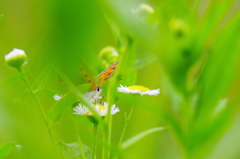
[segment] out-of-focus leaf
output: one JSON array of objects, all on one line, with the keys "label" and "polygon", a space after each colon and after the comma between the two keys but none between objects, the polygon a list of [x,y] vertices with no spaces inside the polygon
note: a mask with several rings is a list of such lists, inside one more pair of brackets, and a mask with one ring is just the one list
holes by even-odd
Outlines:
[{"label": "out-of-focus leaf", "polygon": [[149,54],[151,55],[146,55],[141,57],[137,59],[135,64],[134,67],[138,69],[144,68],[146,66],[157,60],[157,57],[154,55]]},{"label": "out-of-focus leaf", "polygon": [[131,138],[127,140],[122,143],[122,148],[125,149],[132,145],[141,139],[150,134],[155,132],[165,130],[165,128],[163,127],[155,127],[157,128],[152,128],[138,134]]},{"label": "out-of-focus leaf", "polygon": [[0,159],[3,159],[8,156],[11,152],[16,151],[18,152],[18,156],[22,147],[21,145],[17,145],[13,143],[4,143],[0,145]]},{"label": "out-of-focus leaf", "polygon": [[[71,92],[67,94],[54,104],[51,108],[48,115],[48,125],[49,127],[53,125],[55,123],[59,121],[59,120],[67,109],[71,106],[72,106],[75,101],[76,101],[76,98]],[[90,88],[90,85],[88,84],[84,84],[77,87],[77,88],[79,92],[84,93]]]},{"label": "out-of-focus leaf", "polygon": [[233,4],[233,0],[230,0],[226,1],[212,1],[209,3],[205,12],[202,19],[200,20],[204,21],[199,25],[199,34],[202,36],[198,36],[203,39],[201,40],[206,40],[205,37],[207,36],[217,29],[221,23],[223,21],[229,10],[232,6]]},{"label": "out-of-focus leaf", "polygon": [[18,80],[20,80],[24,77],[28,75],[29,74],[23,73],[25,74],[20,73],[22,74],[18,74],[11,77],[6,80],[2,81],[0,84],[3,85],[7,84],[11,84],[17,81]]},{"label": "out-of-focus leaf", "polygon": [[224,110],[215,115],[210,119],[209,117],[206,122],[202,122],[195,124],[193,135],[189,136],[190,143],[189,147],[191,152],[192,151],[199,152],[196,154],[200,154],[198,156],[193,158],[200,159],[205,158],[206,154],[207,154],[212,151],[212,147],[214,147],[219,139],[228,129],[231,125],[232,121],[234,118],[234,106],[232,105],[228,105]]},{"label": "out-of-focus leaf", "polygon": [[101,1],[105,13],[107,18],[110,19],[109,22],[115,22],[114,26],[118,26],[119,28],[118,29],[114,28],[115,30],[119,31],[119,30],[123,31],[127,34],[142,42],[144,42],[148,47],[155,46],[152,48],[158,47],[159,45],[158,40],[159,34],[158,30],[150,25],[141,18],[141,12],[140,7],[141,3],[134,1],[118,1],[109,0],[105,1]]},{"label": "out-of-focus leaf", "polygon": [[69,144],[65,143],[62,140],[61,142],[60,140],[59,145],[63,146],[63,155],[65,159],[83,159],[82,154],[83,153],[85,154],[86,159],[90,159],[91,157],[92,152],[90,148],[83,144],[82,145],[84,153],[80,151],[80,146],[78,142],[70,143]]},{"label": "out-of-focus leaf", "polygon": [[[119,45],[119,52],[122,56],[122,58],[120,61],[118,68],[116,69],[115,76],[113,76],[115,79],[117,84],[131,85],[131,84],[135,83],[136,78],[137,74],[136,70],[130,68],[134,67],[133,66],[135,62],[136,58],[136,47],[135,43],[132,38],[132,37],[125,35],[126,36],[122,35],[123,36],[118,38],[120,44]],[[118,78],[121,78],[121,80],[116,79]]]},{"label": "out-of-focus leaf", "polygon": [[39,75],[36,79],[35,82],[34,82],[32,87],[35,92],[39,91],[39,90],[43,89],[52,71],[52,69],[51,65],[47,65]]},{"label": "out-of-focus leaf", "polygon": [[216,114],[220,113],[225,110],[226,105],[227,105],[228,100],[229,99],[225,98],[221,100],[220,100],[215,109],[213,113],[213,115],[218,115]]},{"label": "out-of-focus leaf", "polygon": [[4,15],[0,15],[0,22],[2,20],[3,16]]},{"label": "out-of-focus leaf", "polygon": [[228,88],[237,72],[236,67],[239,56],[240,46],[240,40],[239,31],[240,21],[236,19],[232,24],[228,24],[228,28],[227,26],[216,39],[209,53],[209,58],[205,67],[199,79],[200,92],[199,105],[197,113],[200,113],[206,117],[206,112],[212,112],[215,106],[217,101],[220,100]]}]

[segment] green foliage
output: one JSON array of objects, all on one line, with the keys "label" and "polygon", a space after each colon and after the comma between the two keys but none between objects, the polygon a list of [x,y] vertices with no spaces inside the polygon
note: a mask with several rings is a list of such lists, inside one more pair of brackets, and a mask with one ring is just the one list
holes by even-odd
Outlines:
[{"label": "green foliage", "polygon": [[45,86],[51,73],[52,73],[52,69],[50,64],[46,66],[36,79],[34,83],[33,84],[32,89],[33,87],[34,92],[38,92],[40,90],[44,89]]},{"label": "green foliage", "polygon": [[[61,142],[60,140],[59,145],[63,147],[63,155],[65,159],[83,159],[82,155],[83,151],[82,153],[79,149],[79,143],[76,142],[67,144],[62,141]],[[90,159],[91,157],[91,153],[92,155],[91,149],[85,145],[82,145],[83,147],[84,152],[86,157],[86,159]]]},{"label": "green foliage", "polygon": [[[239,111],[238,87],[239,75],[240,27],[239,0],[205,0],[201,1],[173,0],[144,2],[135,0],[131,1],[123,0],[119,1],[109,0],[95,2],[91,1],[56,1],[36,3],[25,0],[27,6],[19,15],[11,11],[15,8],[8,8],[12,15],[4,18],[4,23],[1,23],[2,51],[3,55],[16,46],[27,50],[29,61],[24,68],[27,72],[16,75],[10,69],[2,70],[4,77],[13,76],[1,83],[1,87],[8,83],[8,88],[1,89],[4,93],[0,94],[1,102],[0,115],[4,120],[0,121],[7,130],[0,133],[4,137],[7,133],[9,138],[22,142],[26,149],[20,158],[53,158],[58,155],[67,159],[74,158],[95,158],[109,158],[159,158],[212,159],[212,155],[222,138],[226,136],[233,123],[240,125],[235,116]],[[120,61],[113,75],[103,87],[101,103],[106,102],[110,105],[116,104],[121,111],[112,117],[109,110],[107,117],[101,117],[83,94],[92,89],[89,83],[97,82],[97,75],[115,61]],[[140,85],[155,89],[160,87],[161,93],[157,96],[146,96],[117,93],[117,88],[120,84],[125,86]],[[83,116],[73,120],[73,105],[76,101],[80,102],[88,108],[94,114],[90,118],[99,125],[97,135],[97,128]],[[34,83],[28,86],[35,103],[24,107],[14,101],[25,89],[19,79],[23,79],[25,84]],[[54,92],[61,92],[64,96],[53,104],[42,90],[47,90]],[[6,156],[18,147],[12,143],[0,145],[0,153]],[[91,82],[81,80],[81,66],[88,68],[84,78],[91,77]],[[31,141],[36,138],[33,134],[41,134],[44,141],[35,141],[33,150]],[[34,4],[47,12],[41,15],[30,7]],[[239,154],[233,153],[229,158],[239,158]],[[101,50],[109,45],[114,47],[101,52]],[[55,80],[53,71],[57,74],[60,81]],[[54,147],[57,140],[62,148]],[[46,125],[42,124],[40,113],[43,117]],[[239,147],[238,143],[232,142],[232,146]],[[22,18],[29,18],[25,25]],[[0,7],[5,6],[7,2],[1,2]],[[126,116],[124,121],[124,113],[132,115]],[[11,36],[14,31],[18,36]],[[21,122],[21,126],[13,125]],[[170,128],[162,132],[166,127]],[[46,149],[43,145],[48,145]],[[91,149],[85,145],[90,145]]]},{"label": "green foliage", "polygon": [[132,145],[146,136],[150,134],[155,132],[164,130],[166,128],[160,127],[156,127],[158,128],[152,128],[143,132],[142,132],[127,140],[122,143],[122,148],[125,149]]},{"label": "green foliage", "polygon": [[[77,99],[71,92],[69,93],[68,93],[62,97],[62,99],[56,102],[51,108],[49,112],[48,119],[48,126],[50,127],[54,124],[59,121],[62,116],[69,107],[72,107],[74,102],[76,102],[76,98]],[[90,85],[88,84],[84,84],[77,87],[77,88],[80,93],[84,93],[88,91],[90,87]]]},{"label": "green foliage", "polygon": [[13,143],[4,143],[0,145],[0,158],[2,159],[6,158],[9,154],[15,151],[17,151],[17,152],[19,156],[22,147],[20,146],[22,145],[17,145]]}]

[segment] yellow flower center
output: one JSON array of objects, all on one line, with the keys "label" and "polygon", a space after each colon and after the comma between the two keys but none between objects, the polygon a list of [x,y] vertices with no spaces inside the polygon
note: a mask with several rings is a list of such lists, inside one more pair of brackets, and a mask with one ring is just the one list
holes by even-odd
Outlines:
[{"label": "yellow flower center", "polygon": [[145,92],[149,90],[148,88],[140,85],[132,85],[134,86],[129,86],[128,89],[133,90],[139,90],[141,92]]},{"label": "yellow flower center", "polygon": [[98,104],[96,105],[95,103],[94,106],[95,110],[98,105],[99,111],[104,110],[107,108],[102,105]]}]

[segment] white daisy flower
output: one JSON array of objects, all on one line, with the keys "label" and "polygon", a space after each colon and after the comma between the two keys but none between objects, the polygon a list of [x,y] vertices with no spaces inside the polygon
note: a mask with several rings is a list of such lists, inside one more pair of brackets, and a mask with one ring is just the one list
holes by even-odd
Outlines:
[{"label": "white daisy flower", "polygon": [[12,49],[14,50],[9,53],[10,54],[5,55],[5,61],[9,66],[14,67],[18,69],[25,64],[26,64],[26,59],[27,57],[24,51],[25,50],[18,49],[14,48],[16,49]]},{"label": "white daisy flower", "polygon": [[58,101],[63,98],[61,97],[63,96],[61,96],[57,94],[53,96],[54,100]]},{"label": "white daisy flower", "polygon": [[[79,102],[78,106],[73,109],[75,111],[74,114],[81,115],[91,116],[93,115],[91,111],[85,106],[80,103]],[[98,104],[94,104],[93,106],[97,112],[100,116],[106,116],[108,111],[108,103],[104,102],[104,105]],[[113,115],[120,111],[118,107],[117,107],[114,105],[116,104],[112,105],[110,114]]]},{"label": "white daisy flower", "polygon": [[160,89],[157,89],[151,90],[146,87],[139,85],[127,86],[129,87],[125,86],[119,85],[121,86],[117,88],[118,90],[118,92],[128,93],[135,94],[140,93],[138,94],[145,95],[158,95],[160,93]]}]

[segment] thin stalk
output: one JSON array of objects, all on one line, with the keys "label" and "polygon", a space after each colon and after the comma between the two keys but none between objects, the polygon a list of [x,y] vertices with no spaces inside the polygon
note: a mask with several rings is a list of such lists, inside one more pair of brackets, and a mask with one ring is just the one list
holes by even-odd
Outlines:
[{"label": "thin stalk", "polygon": [[94,122],[94,126],[93,139],[92,152],[92,159],[95,159],[96,149],[96,145],[97,135],[98,123],[96,122]]},{"label": "thin stalk", "polygon": [[124,126],[120,137],[118,146],[120,147],[121,145],[126,132],[126,129],[128,125],[129,121],[133,111],[134,107],[132,107],[128,116],[125,114],[125,125]]},{"label": "thin stalk", "polygon": [[[107,97],[108,107],[107,116],[106,120],[107,118],[107,131],[105,133],[105,139],[107,147],[110,148],[111,146],[111,138],[112,122],[112,117],[111,113],[112,103],[111,98],[112,100],[113,88],[112,90],[113,86],[113,85],[111,82]],[[108,159],[110,156],[110,151],[108,148],[107,153],[106,151],[104,155],[104,159]]]},{"label": "thin stalk", "polygon": [[[54,140],[51,129],[49,128],[48,127],[48,121],[44,111],[41,105],[41,104],[35,94],[32,88],[29,83],[28,79],[24,76],[25,77],[22,77],[23,82],[25,83],[29,90],[39,110],[40,111],[45,123],[49,135],[51,140],[54,147],[55,153],[57,157],[58,159],[59,157],[57,151],[57,150]],[[23,71],[22,67],[21,67],[18,69],[20,73],[24,74],[24,69]]]},{"label": "thin stalk", "polygon": [[86,158],[82,144],[82,142],[79,132],[78,126],[76,120],[76,116],[75,119],[75,129],[77,137],[78,142],[79,144],[79,148],[82,153],[82,158],[85,159],[86,159]]},{"label": "thin stalk", "polygon": [[118,145],[119,150],[117,151],[117,154],[114,154],[117,156],[114,156],[114,159],[117,159],[119,154],[119,151],[122,151],[121,150],[121,145],[125,135],[128,124],[134,108],[134,106],[133,106],[130,111],[129,115],[127,117],[127,114],[125,114],[125,123],[120,137]]}]

